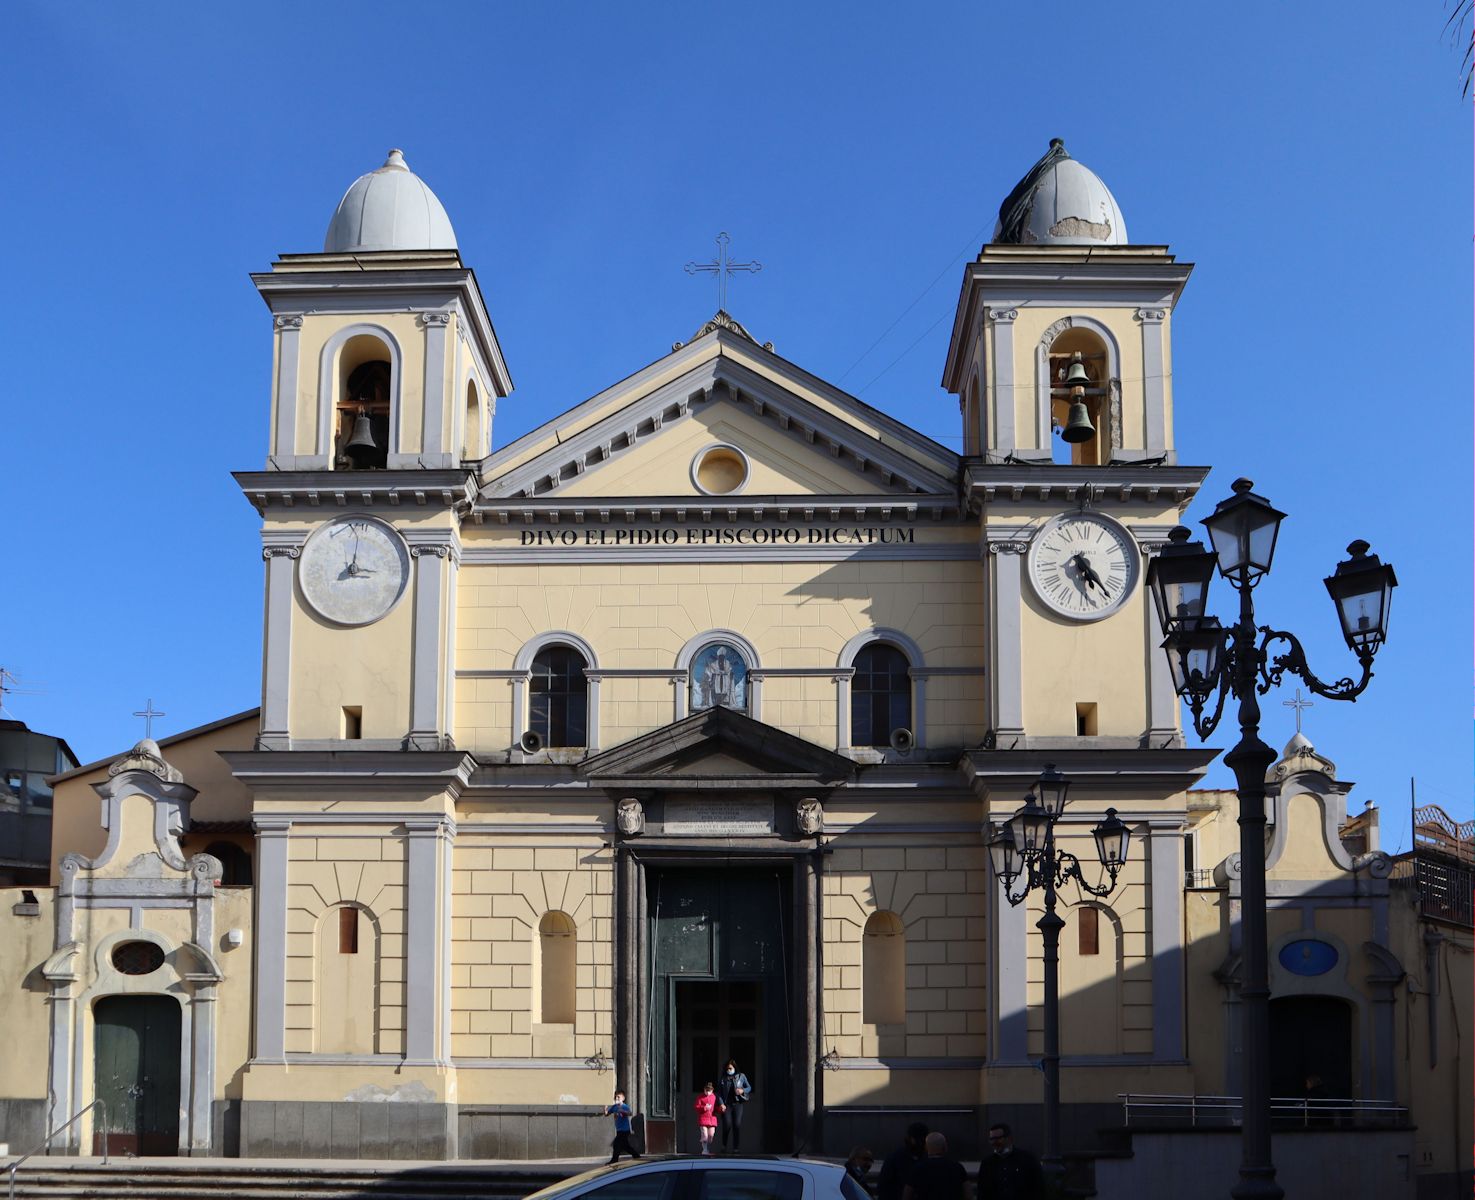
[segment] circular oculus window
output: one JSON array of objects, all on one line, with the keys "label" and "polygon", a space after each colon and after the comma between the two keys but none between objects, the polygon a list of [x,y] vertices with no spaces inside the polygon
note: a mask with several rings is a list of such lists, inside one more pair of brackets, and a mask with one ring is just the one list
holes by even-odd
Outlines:
[{"label": "circular oculus window", "polygon": [[143,941],[128,941],[115,946],[111,955],[112,966],[120,973],[135,976],[151,974],[163,966],[165,959],[164,950],[154,943]]},{"label": "circular oculus window", "polygon": [[707,447],[698,453],[692,463],[692,481],[701,492],[711,495],[726,495],[740,491],[747,482],[749,474],[749,463],[747,457],[736,447],[725,443]]}]

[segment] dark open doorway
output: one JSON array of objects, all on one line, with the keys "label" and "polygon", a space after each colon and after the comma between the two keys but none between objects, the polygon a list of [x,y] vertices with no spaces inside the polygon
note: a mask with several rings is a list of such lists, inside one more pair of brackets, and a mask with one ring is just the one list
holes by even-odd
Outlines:
[{"label": "dark open doorway", "polygon": [[1354,1097],[1352,1074],[1353,1049],[1351,1004],[1341,999],[1324,996],[1292,996],[1273,999],[1270,1004],[1271,1095],[1284,1098],[1345,1099]]},{"label": "dark open doorway", "polygon": [[[750,1080],[758,1065],[768,1061],[764,1015],[764,986],[762,981],[721,982],[683,981],[675,985],[676,1064],[678,1094],[695,1097],[707,1082],[717,1083],[726,1060],[733,1059]],[[741,1148],[754,1153],[762,1151],[767,1140],[765,1126],[766,1092],[756,1091],[739,1116],[741,1126],[732,1132],[744,1139]],[[677,1150],[683,1154],[699,1150],[694,1121],[677,1121]],[[714,1145],[722,1147],[720,1132]]]},{"label": "dark open doorway", "polygon": [[[95,1049],[95,1093],[106,1105],[107,1153],[146,1156],[173,1156],[178,1153],[180,1126],[181,1011],[178,1002],[168,996],[136,995],[104,997],[94,1005]],[[102,1153],[102,1129],[95,1125],[94,1153]]]},{"label": "dark open doorway", "polygon": [[742,1114],[741,1149],[746,1153],[781,1153],[793,1149],[793,987],[796,974],[792,928],[792,870],[785,867],[730,867],[723,864],[700,870],[678,868],[655,871],[648,883],[651,960],[650,1064],[648,1130],[652,1149],[696,1150],[698,1146],[694,1100],[706,1081],[715,1082],[729,1057],[750,1079],[754,1095]]}]

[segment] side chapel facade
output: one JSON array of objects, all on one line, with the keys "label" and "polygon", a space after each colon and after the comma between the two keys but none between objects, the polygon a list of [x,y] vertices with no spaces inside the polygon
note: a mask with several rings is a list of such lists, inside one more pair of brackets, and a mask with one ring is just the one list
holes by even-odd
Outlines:
[{"label": "side chapel facade", "polygon": [[[904,1113],[921,1112],[972,1151],[989,1119],[1038,1120],[1042,982],[1036,907],[1002,903],[985,844],[1051,762],[1073,780],[1065,843],[1093,863],[1090,829],[1112,806],[1132,830],[1130,861],[1109,898],[1070,905],[1061,947],[1067,1130],[1121,1122],[1120,1093],[1233,1094],[1237,1086],[1237,843],[1230,796],[1192,791],[1215,751],[1187,745],[1144,585],[1146,565],[1206,478],[1174,442],[1171,327],[1190,269],[1162,245],[1129,242],[1117,202],[1097,177],[1055,145],[1006,200],[995,237],[965,269],[942,381],[959,401],[965,448],[958,455],[788,361],[723,311],[654,362],[507,446],[493,447],[493,416],[514,385],[474,272],[461,261],[445,209],[399,154],[353,184],[334,214],[323,253],[287,254],[253,279],[272,316],[266,464],[235,477],[261,518],[265,581],[261,708],[57,778],[53,888],[1,915],[0,979],[16,1048],[0,1069],[0,1108],[13,1142],[61,1122],[94,1095],[154,1081],[115,1145],[147,1153],[506,1158],[596,1152],[609,1136],[596,1113],[617,1084],[629,1092],[652,1148],[686,1148],[690,1095],[731,1055],[758,1084],[746,1136],[771,1151],[889,1144]],[[1354,855],[1341,840],[1348,787],[1308,745],[1292,744],[1280,771],[1270,854],[1274,996],[1333,996],[1347,1011],[1339,1085],[1356,1097],[1410,1104],[1405,976],[1416,956],[1375,832]],[[1311,976],[1281,950],[1313,943]],[[1099,555],[1099,588],[1082,577],[1080,554]],[[96,1145],[85,1125],[69,1152]]]}]

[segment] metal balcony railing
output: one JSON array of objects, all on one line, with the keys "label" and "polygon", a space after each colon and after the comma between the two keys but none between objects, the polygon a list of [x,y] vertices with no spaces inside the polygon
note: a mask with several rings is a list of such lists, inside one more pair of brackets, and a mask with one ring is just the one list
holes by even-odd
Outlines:
[{"label": "metal balcony railing", "polygon": [[[1242,1099],[1236,1096],[1121,1093],[1123,1124],[1128,1127],[1187,1127],[1191,1128],[1237,1126],[1242,1122]],[[1271,1119],[1279,1126],[1327,1126],[1401,1125],[1408,1121],[1408,1108],[1387,1102],[1347,1098],[1271,1097]]]}]

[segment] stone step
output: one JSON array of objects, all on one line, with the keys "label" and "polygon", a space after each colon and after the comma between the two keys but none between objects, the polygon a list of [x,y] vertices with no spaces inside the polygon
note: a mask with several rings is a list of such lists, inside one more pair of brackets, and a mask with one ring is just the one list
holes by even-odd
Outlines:
[{"label": "stone step", "polygon": [[346,1163],[295,1163],[289,1167],[267,1159],[245,1166],[238,1160],[191,1163],[187,1166],[156,1160],[121,1160],[104,1167],[96,1161],[61,1166],[53,1159],[24,1165],[17,1176],[16,1198],[66,1197],[70,1200],[222,1200],[228,1196],[255,1200],[468,1200],[520,1200],[533,1192],[595,1164],[582,1162],[538,1166],[398,1163],[357,1166]]}]

